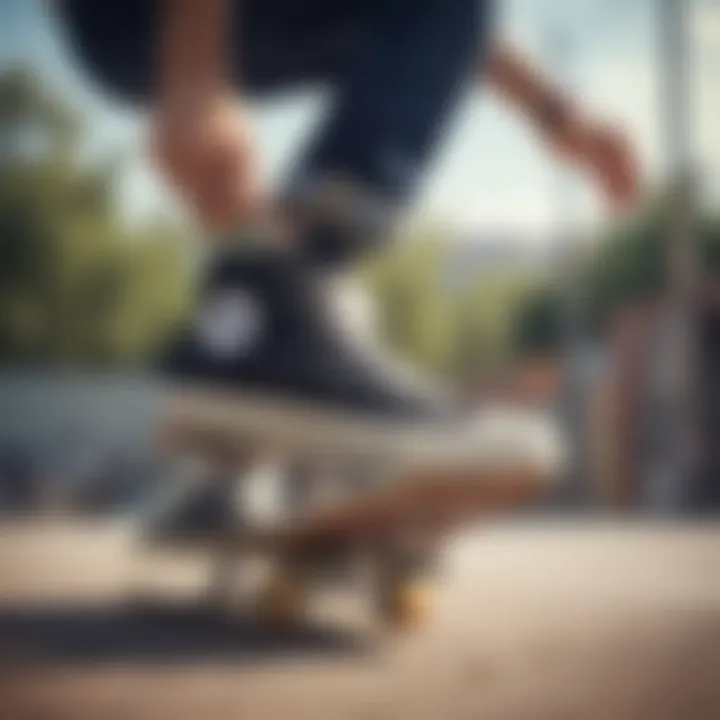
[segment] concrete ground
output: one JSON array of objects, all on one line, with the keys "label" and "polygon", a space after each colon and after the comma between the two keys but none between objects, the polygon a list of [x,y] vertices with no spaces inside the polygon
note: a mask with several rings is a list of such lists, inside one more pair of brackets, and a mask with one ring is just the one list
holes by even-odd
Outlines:
[{"label": "concrete ground", "polygon": [[329,595],[318,598],[318,615],[305,630],[287,636],[267,635],[241,619],[214,620],[189,611],[142,611],[128,602],[128,590],[141,576],[177,598],[200,581],[202,568],[193,559],[149,564],[132,552],[124,532],[103,525],[13,522],[0,532],[0,719],[180,719],[319,720],[411,718],[509,720],[702,720],[720,717],[720,531],[713,526],[550,522],[489,524],[448,549],[446,576],[438,588],[437,614],[426,628],[406,637],[380,638],[351,598]]}]

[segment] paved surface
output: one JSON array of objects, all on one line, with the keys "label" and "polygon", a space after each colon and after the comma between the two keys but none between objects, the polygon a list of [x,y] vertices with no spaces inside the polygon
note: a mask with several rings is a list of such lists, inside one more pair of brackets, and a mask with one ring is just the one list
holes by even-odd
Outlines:
[{"label": "paved surface", "polygon": [[[286,637],[264,635],[240,619],[222,622],[186,610],[141,612],[126,603],[128,585],[141,571],[122,534],[103,527],[16,523],[5,527],[0,538],[0,718],[5,719],[208,718],[322,720],[405,718],[508,720],[702,720],[720,717],[720,532],[713,527],[614,526],[607,523],[490,525],[448,550],[447,576],[440,587],[437,617],[421,633],[378,643],[367,622],[348,599],[319,598],[318,609],[326,611],[308,630]],[[200,580],[202,567],[188,560],[150,569],[153,581],[178,598]]]}]

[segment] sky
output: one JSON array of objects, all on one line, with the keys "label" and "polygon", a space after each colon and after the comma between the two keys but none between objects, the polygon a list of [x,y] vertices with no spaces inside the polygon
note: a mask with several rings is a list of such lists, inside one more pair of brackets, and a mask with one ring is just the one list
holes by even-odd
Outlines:
[{"label": "sky", "polygon": [[[583,177],[557,167],[526,121],[496,99],[490,90],[469,90],[434,158],[411,210],[412,216],[438,218],[457,226],[464,237],[481,237],[498,232],[518,234],[530,241],[542,241],[558,223],[559,204],[577,226],[600,223],[607,213],[597,193]],[[661,90],[658,75],[657,0],[500,0],[500,37],[524,50],[543,70],[573,91],[581,104],[595,115],[622,127],[637,146],[644,176],[656,184],[668,166],[662,140]],[[128,150],[128,158],[119,193],[120,206],[130,219],[141,219],[149,213],[177,213],[178,207],[153,172],[143,152],[146,119],[108,100],[87,78],[40,0],[0,0],[0,70],[19,61],[33,65],[48,82],[75,101],[89,118],[88,145],[94,153]],[[717,206],[720,200],[720,0],[690,0],[690,89],[693,156],[703,174],[705,199]],[[323,99],[312,93],[295,93],[252,108],[257,136],[270,178],[278,180],[321,112]],[[559,58],[550,38],[567,37],[565,55]],[[568,189],[559,201],[558,182]]]}]

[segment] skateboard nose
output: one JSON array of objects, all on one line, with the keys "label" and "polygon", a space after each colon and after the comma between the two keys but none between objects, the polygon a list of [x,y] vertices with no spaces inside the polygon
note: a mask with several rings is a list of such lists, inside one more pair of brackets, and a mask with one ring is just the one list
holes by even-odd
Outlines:
[{"label": "skateboard nose", "polygon": [[568,448],[559,422],[549,414],[529,409],[505,407],[485,408],[471,423],[466,441],[469,449],[479,461],[485,460],[488,465],[503,469],[519,469],[529,471],[549,483],[554,482],[561,476],[568,463]]}]

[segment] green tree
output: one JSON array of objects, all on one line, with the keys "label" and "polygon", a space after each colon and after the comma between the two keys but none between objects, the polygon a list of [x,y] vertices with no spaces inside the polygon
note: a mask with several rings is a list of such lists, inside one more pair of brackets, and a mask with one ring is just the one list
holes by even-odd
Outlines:
[{"label": "green tree", "polygon": [[[662,199],[653,204],[637,219],[622,225],[610,228],[597,247],[597,251],[586,269],[585,280],[590,328],[597,333],[602,333],[610,320],[619,309],[636,301],[655,296],[665,287],[668,281],[668,235],[670,204]],[[706,213],[699,218],[695,229],[699,246],[699,262],[703,275],[707,278],[716,277],[720,271],[720,214]]]},{"label": "green tree", "polygon": [[115,208],[114,189],[118,163],[106,160],[90,167],[78,161],[84,125],[81,117],[28,73],[19,69],[0,77],[0,338],[0,361],[51,364],[108,364],[134,362],[146,358],[183,313],[188,293],[186,261],[175,230],[156,224],[133,230],[122,223]]},{"label": "green tree", "polygon": [[367,277],[379,309],[380,329],[387,341],[401,354],[413,361],[424,370],[437,374],[445,373],[451,361],[453,326],[453,307],[449,296],[443,289],[446,249],[434,234],[430,233],[425,236],[408,239],[404,238],[396,244],[393,250],[378,257],[369,265]]},{"label": "green tree", "polygon": [[[582,282],[586,320],[590,333],[599,336],[603,335],[609,323],[619,310],[638,301],[658,295],[667,282],[667,236],[669,203],[659,201],[652,204],[635,219],[609,228],[596,244],[596,251],[591,255],[583,272]],[[521,355],[544,354],[558,351],[561,339],[562,297],[549,280],[546,285],[537,287],[521,304],[513,322],[514,345]],[[706,277],[713,277],[720,274],[720,215],[710,213],[700,218],[697,228],[700,245],[700,264]]]},{"label": "green tree", "polygon": [[518,305],[515,313],[510,322],[511,328],[512,344],[515,354],[521,357],[528,356],[549,356],[558,353],[562,339],[562,299],[556,288],[549,284],[539,286],[528,292]]},{"label": "green tree", "polygon": [[480,373],[507,362],[513,351],[510,319],[533,279],[524,272],[498,271],[483,273],[481,267],[475,277],[468,277],[459,285],[453,281],[451,274],[453,247],[443,241],[443,232],[430,231],[418,236],[401,238],[392,251],[376,258],[370,267],[367,277],[378,304],[381,328],[387,341],[401,354],[426,371],[461,384],[472,381]]},{"label": "green tree", "polygon": [[518,307],[536,281],[533,275],[523,271],[506,270],[480,276],[457,298],[455,321],[455,342],[453,348],[453,375],[459,383],[473,382],[480,373],[494,370],[507,364],[515,356],[514,339],[512,332],[512,320],[518,311]]}]

